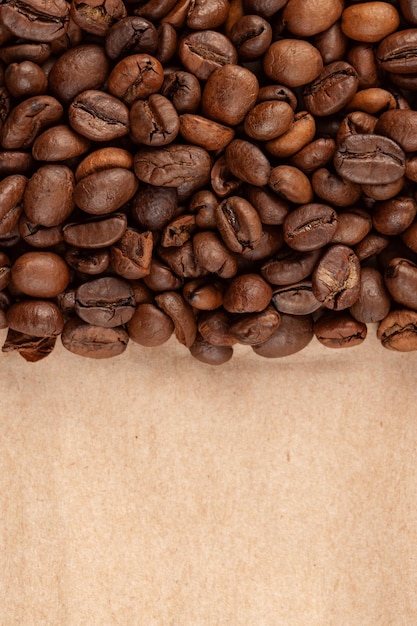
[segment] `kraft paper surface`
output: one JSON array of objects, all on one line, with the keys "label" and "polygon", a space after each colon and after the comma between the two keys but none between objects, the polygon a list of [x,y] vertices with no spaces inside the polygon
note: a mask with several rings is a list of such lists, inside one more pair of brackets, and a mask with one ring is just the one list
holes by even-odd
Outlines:
[{"label": "kraft paper surface", "polygon": [[174,340],[155,350],[132,345],[119,357],[102,362],[71,355],[60,344],[44,361],[31,365],[16,354],[1,355],[0,548],[0,626],[415,626],[417,622],[417,457],[416,390],[417,354],[397,354],[381,347],[372,332],[361,346],[340,351],[324,348],[314,340],[306,350],[285,359],[265,359],[240,346],[230,363],[214,369],[191,358],[187,350]]}]

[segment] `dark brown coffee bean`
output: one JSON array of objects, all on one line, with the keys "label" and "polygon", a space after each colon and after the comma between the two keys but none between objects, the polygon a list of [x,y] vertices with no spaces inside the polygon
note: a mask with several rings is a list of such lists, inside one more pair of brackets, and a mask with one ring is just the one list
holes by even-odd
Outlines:
[{"label": "dark brown coffee bean", "polygon": [[172,187],[156,187],[152,185],[141,185],[133,200],[132,217],[145,229],[153,231],[162,229],[169,223],[176,211],[178,204],[178,197],[177,190]]},{"label": "dark brown coffee bean", "polygon": [[224,285],[218,281],[214,282],[207,282],[206,278],[199,278],[187,282],[184,287],[182,293],[185,299],[194,309],[201,310],[213,310],[222,306],[223,300]]},{"label": "dark brown coffee bean", "polygon": [[380,78],[380,72],[376,57],[374,46],[362,43],[352,46],[348,52],[346,59],[355,69],[358,75],[359,84],[359,88],[363,89],[375,87],[379,84]]},{"label": "dark brown coffee bean", "polygon": [[135,13],[148,19],[156,21],[162,18],[169,13],[169,11],[173,8],[177,1],[178,0],[148,0],[144,5],[136,9]]},{"label": "dark brown coffee bean", "polygon": [[211,185],[216,195],[221,198],[228,196],[237,191],[242,184],[242,181],[232,175],[227,165],[225,156],[223,153],[215,162],[211,170]]},{"label": "dark brown coffee bean", "polygon": [[284,200],[265,188],[261,188],[256,186],[249,185],[245,187],[245,196],[256,210],[262,223],[266,225],[279,225],[283,223],[290,210],[289,203]]},{"label": "dark brown coffee bean", "polygon": [[0,16],[2,24],[16,37],[32,41],[47,42],[54,40],[64,34],[68,26],[69,14],[69,6],[65,0],[57,0],[53,3],[46,4],[40,0],[25,0],[25,2],[12,1],[2,5],[0,8]]},{"label": "dark brown coffee bean", "polygon": [[327,312],[315,322],[313,327],[315,335],[319,342],[325,346],[331,348],[347,348],[359,345],[365,340],[367,333],[367,328],[365,324],[355,319],[347,313],[343,313]]},{"label": "dark brown coffee bean", "polygon": [[267,307],[270,302],[272,294],[272,289],[264,279],[257,274],[252,273],[241,275],[232,279],[224,294],[223,306],[228,312],[235,313],[251,313],[263,311]]},{"label": "dark brown coffee bean", "polygon": [[304,90],[304,100],[307,110],[314,115],[319,116],[327,116],[341,110],[352,98],[358,89],[359,83],[357,72],[352,66],[343,61],[337,61],[326,66],[316,79]]},{"label": "dark brown coffee bean", "polygon": [[237,342],[244,345],[257,345],[268,340],[278,328],[280,323],[280,315],[272,306],[268,306],[266,309],[258,313],[251,313],[239,315],[237,320],[230,325],[230,332]]},{"label": "dark brown coffee bean", "polygon": [[43,128],[59,121],[63,114],[63,107],[55,98],[45,95],[40,95],[25,100],[13,109],[5,122],[2,133],[1,142],[3,148],[12,150],[26,148],[30,147],[37,136]]},{"label": "dark brown coffee bean", "polygon": [[67,167],[63,165],[46,165],[39,168],[30,179],[27,184],[24,196],[24,207],[25,213],[28,219],[36,224],[47,227],[57,226],[66,220],[70,215],[74,207],[73,193],[74,189],[74,176],[71,170]]},{"label": "dark brown coffee bean", "polygon": [[183,214],[171,221],[164,229],[161,235],[161,245],[164,247],[168,247],[172,246],[179,247],[189,240],[196,228],[195,215]]},{"label": "dark brown coffee bean", "polygon": [[174,325],[170,317],[159,308],[151,303],[143,303],[138,306],[132,318],[128,321],[127,326],[128,333],[131,340],[143,346],[150,347],[154,347],[159,346],[168,341],[174,331]]},{"label": "dark brown coffee bean", "polygon": [[394,301],[408,308],[417,310],[417,265],[409,260],[402,258],[393,258],[390,262],[384,276],[385,284],[390,294]]},{"label": "dark brown coffee bean", "polygon": [[344,180],[326,168],[320,168],[313,173],[311,181],[314,192],[320,198],[332,205],[339,207],[346,207],[354,204],[359,201],[361,194],[361,187],[353,182]]},{"label": "dark brown coffee bean", "polygon": [[397,30],[400,23],[400,17],[395,7],[386,2],[364,2],[347,7],[343,11],[341,24],[343,31],[349,38],[357,41],[373,43],[378,42]]},{"label": "dark brown coffee bean", "polygon": [[91,142],[87,139],[71,130],[67,125],[58,125],[46,130],[35,139],[32,149],[32,155],[36,160],[49,162],[58,161],[65,161],[79,156],[87,152],[91,146]]},{"label": "dark brown coffee bean", "polygon": [[118,278],[110,277],[102,277],[85,283],[79,286],[76,291],[75,298],[75,311],[80,318],[89,323],[108,328],[112,328],[123,325],[131,319],[135,311],[136,304],[134,297],[133,290],[127,281]]},{"label": "dark brown coffee bean", "polygon": [[193,32],[185,37],[180,41],[178,51],[180,59],[185,69],[192,73],[200,80],[206,80],[217,70],[229,64],[236,64],[238,57],[237,52],[231,41],[225,37],[222,33],[212,30],[203,30],[201,31]]},{"label": "dark brown coffee bean", "polygon": [[125,18],[127,13],[126,8],[122,0],[108,0],[104,3],[99,0],[74,0],[71,4],[71,17],[76,24],[85,32],[101,37],[105,37],[108,33],[112,25],[119,20]]},{"label": "dark brown coffee bean", "polygon": [[137,54],[123,58],[113,69],[108,79],[108,90],[112,95],[128,104],[132,104],[135,100],[147,98],[152,94],[158,92],[162,85],[164,78],[162,64],[154,57],[147,54]]},{"label": "dark brown coffee bean", "polygon": [[244,15],[236,21],[230,31],[230,38],[238,52],[239,59],[243,61],[248,61],[259,58],[268,50],[272,40],[272,28],[268,21],[258,15]]},{"label": "dark brown coffee bean", "polygon": [[110,253],[108,248],[90,250],[83,248],[79,248],[67,247],[65,254],[65,259],[69,266],[80,273],[90,275],[98,275],[104,273],[108,268],[110,264]]},{"label": "dark brown coffee bean", "polygon": [[365,324],[378,322],[385,318],[389,313],[391,304],[389,295],[387,292],[382,275],[377,269],[370,267],[362,267],[361,274],[360,292],[357,301],[348,309],[354,318]]},{"label": "dark brown coffee bean", "polygon": [[294,111],[288,103],[277,100],[272,100],[259,103],[252,109],[247,114],[244,121],[244,129],[247,135],[253,139],[261,141],[265,141],[273,139],[282,135],[289,129],[294,117]]},{"label": "dark brown coffee bean", "polygon": [[236,339],[230,332],[230,327],[232,323],[231,315],[223,309],[219,309],[215,311],[203,313],[198,317],[198,331],[203,338],[211,345],[216,346],[231,346],[237,343]]},{"label": "dark brown coffee bean", "polygon": [[348,45],[348,39],[343,32],[339,21],[333,24],[327,29],[316,35],[313,41],[314,45],[319,51],[323,59],[323,63],[327,65],[336,61],[340,61],[345,58]]},{"label": "dark brown coffee bean", "polygon": [[315,203],[310,203],[299,207],[290,213],[287,217],[283,225],[284,240],[291,248],[301,251],[317,250],[330,242],[337,228],[337,215],[334,209],[328,205]]},{"label": "dark brown coffee bean", "polygon": [[9,329],[7,335],[5,342],[2,348],[2,352],[7,353],[17,351],[27,362],[36,362],[48,356],[52,351],[56,342],[56,336],[48,337],[36,337],[28,335]]},{"label": "dark brown coffee bean", "polygon": [[179,117],[180,125],[180,131],[183,137],[188,143],[200,146],[207,150],[220,150],[226,147],[232,140],[235,134],[234,130],[224,125],[195,114],[184,114]]},{"label": "dark brown coffee bean", "polygon": [[13,174],[27,174],[34,166],[34,161],[30,153],[19,151],[11,151],[0,151],[0,175],[3,177]]},{"label": "dark brown coffee bean", "polygon": [[413,198],[404,196],[398,196],[394,199],[376,203],[372,213],[372,220],[374,228],[379,232],[383,234],[392,236],[400,234],[406,230],[412,223],[417,213],[417,203]]},{"label": "dark brown coffee bean", "polygon": [[159,259],[153,258],[151,262],[149,274],[143,279],[146,286],[154,292],[163,292],[182,288],[183,280],[179,277],[175,275],[171,268],[166,264],[162,263]]},{"label": "dark brown coffee bean", "polygon": [[322,305],[316,298],[313,293],[311,281],[301,281],[291,285],[283,286],[273,291],[272,302],[276,309],[281,312],[293,315],[307,315],[319,309]]},{"label": "dark brown coffee bean", "polygon": [[196,213],[196,224],[201,230],[210,229],[215,229],[217,225],[215,212],[218,204],[218,201],[215,195],[211,191],[203,190],[193,194],[189,204],[189,210]]},{"label": "dark brown coffee bean", "polygon": [[133,155],[128,151],[121,148],[110,147],[96,150],[88,154],[77,167],[75,171],[75,179],[77,182],[86,176],[104,170],[114,168],[133,169]]},{"label": "dark brown coffee bean", "polygon": [[360,243],[356,245],[354,249],[356,254],[361,261],[380,253],[388,246],[389,242],[389,238],[385,236],[381,235],[377,233],[370,232],[367,236],[364,237]]},{"label": "dark brown coffee bean", "polygon": [[244,0],[243,5],[245,9],[248,14],[252,14],[252,13],[261,15],[266,18],[268,18],[272,16],[286,4],[287,0]]},{"label": "dark brown coffee bean", "polygon": [[293,202],[299,204],[310,203],[313,199],[313,190],[310,182],[305,174],[295,167],[288,165],[279,165],[271,170],[268,183],[275,193],[279,195],[289,202]]},{"label": "dark brown coffee bean", "polygon": [[114,23],[106,35],[105,50],[108,57],[113,60],[135,54],[144,53],[153,55],[156,51],[158,46],[158,37],[156,28],[151,22],[142,17],[136,16],[130,16],[121,19]]},{"label": "dark brown coffee bean", "polygon": [[363,198],[365,202],[368,200],[372,200],[381,201],[390,199],[399,194],[402,190],[404,186],[406,178],[402,177],[394,182],[385,184],[367,185],[362,185]]},{"label": "dark brown coffee bean", "polygon": [[383,40],[378,47],[377,52],[377,59],[382,69],[394,74],[408,74],[417,72],[417,29],[412,28],[398,31],[390,35]]},{"label": "dark brown coffee bean", "polygon": [[50,248],[63,242],[62,226],[60,225],[53,227],[44,227],[29,220],[24,213],[20,217],[18,226],[20,237],[33,248]]},{"label": "dark brown coffee bean", "polygon": [[110,141],[114,139],[122,137],[129,133],[129,112],[127,108],[120,100],[109,94],[98,90],[87,90],[77,95],[70,105],[68,112],[70,124],[74,130],[83,136],[94,141]]},{"label": "dark brown coffee bean", "polygon": [[40,251],[23,253],[13,264],[11,274],[13,282],[20,291],[27,295],[37,298],[53,298],[66,289],[70,280],[70,274],[68,266],[62,258],[53,252]]},{"label": "dark brown coffee bean", "polygon": [[238,196],[231,196],[220,203],[216,209],[217,225],[220,233],[227,247],[234,252],[241,252],[248,248],[253,249],[259,244],[262,232],[262,227],[260,219],[254,207],[246,200]]},{"label": "dark brown coffee bean", "polygon": [[[347,110],[352,111],[360,110],[375,115],[391,109],[397,109],[397,102],[395,96],[390,92],[388,90],[376,87],[363,89],[355,94],[349,102],[346,107]],[[380,129],[376,129],[376,134],[384,134]]]},{"label": "dark brown coffee bean", "polygon": [[285,26],[289,32],[301,37],[309,37],[322,32],[328,28],[338,20],[342,14],[344,4],[342,0],[319,0],[318,2],[314,0],[288,0],[283,11],[283,19]]},{"label": "dark brown coffee bean", "polygon": [[307,278],[312,272],[321,254],[320,250],[316,250],[307,252],[299,252],[290,248],[285,247],[276,254],[261,267],[261,274],[268,282],[274,285],[290,285],[301,281]]},{"label": "dark brown coffee bean", "polygon": [[295,114],[292,124],[284,134],[274,139],[269,141],[265,144],[266,150],[276,157],[285,158],[295,154],[311,142],[314,138],[316,131],[316,125],[314,117],[308,111],[302,111]]},{"label": "dark brown coffee bean", "polygon": [[352,135],[361,134],[369,135],[374,133],[375,127],[378,121],[377,117],[361,111],[350,112],[342,121],[337,132],[337,143],[341,143],[348,137]]},{"label": "dark brown coffee bean", "polygon": [[289,87],[299,87],[311,82],[319,75],[323,68],[323,61],[320,52],[308,41],[296,39],[282,39],[275,42],[270,46],[263,59],[263,67],[264,71],[269,78]]},{"label": "dark brown coffee bean", "polygon": [[211,164],[211,159],[206,150],[197,146],[176,144],[161,147],[160,149],[152,148],[143,148],[134,156],[134,169],[137,177],[142,181],[156,186],[169,187],[178,187],[190,181],[195,188],[200,187],[209,180]]},{"label": "dark brown coffee bean", "polygon": [[155,53],[155,57],[162,65],[170,61],[176,52],[177,48],[178,37],[175,29],[169,23],[161,23],[157,30],[158,38],[158,45],[157,50]]},{"label": "dark brown coffee bean", "polygon": [[182,344],[189,348],[195,342],[197,331],[197,326],[192,307],[188,304],[180,294],[172,291],[157,295],[155,299],[158,305],[171,319],[174,325],[174,331],[178,341]]},{"label": "dark brown coffee bean", "polygon": [[28,179],[24,175],[15,174],[5,177],[0,183],[0,236],[8,233],[17,225],[19,218],[23,210],[23,198]]},{"label": "dark brown coffee bean", "polygon": [[195,113],[200,103],[201,97],[201,88],[198,79],[192,73],[179,70],[175,70],[166,75],[160,93],[171,101],[175,108],[178,114]]},{"label": "dark brown coffee bean", "polygon": [[402,352],[409,352],[417,349],[417,312],[405,309],[391,311],[379,324],[377,332],[377,337],[381,342],[383,347]]},{"label": "dark brown coffee bean", "polygon": [[54,64],[49,74],[48,79],[49,86],[52,94],[62,102],[67,104],[74,98],[81,93],[88,90],[94,90],[102,88],[109,74],[109,61],[102,46],[94,44],[82,44],[70,49],[59,57]]},{"label": "dark brown coffee bean", "polygon": [[278,85],[269,85],[262,87],[260,87],[257,100],[259,102],[274,100],[288,103],[293,110],[297,109],[298,103],[297,97],[291,89],[284,85]]},{"label": "dark brown coffee bean", "polygon": [[372,218],[365,210],[357,207],[350,207],[338,213],[337,218],[337,227],[335,232],[331,239],[331,243],[337,243],[349,246],[353,246],[359,244],[371,230],[372,226]]},{"label": "dark brown coffee bean", "polygon": [[186,241],[182,246],[165,248],[160,245],[157,250],[159,257],[166,263],[167,263],[174,273],[181,278],[197,278],[208,273],[199,265],[195,256],[191,241]]},{"label": "dark brown coffee bean", "polygon": [[394,109],[382,113],[375,128],[375,133],[388,137],[393,140],[406,152],[413,152],[417,150],[417,111],[409,110],[402,110]]},{"label": "dark brown coffee bean", "polygon": [[153,243],[152,235],[149,231],[144,233],[140,233],[130,228],[128,228],[118,242],[111,247],[111,261],[114,271],[119,275],[130,280],[136,280],[148,275],[150,271],[150,266],[152,257]]},{"label": "dark brown coffee bean", "polygon": [[131,136],[135,142],[144,144],[150,146],[159,146],[166,145],[172,142],[178,134],[180,127],[180,121],[177,113],[174,107],[169,100],[160,94],[153,94],[146,100],[138,100],[133,103],[130,112],[130,116]]},{"label": "dark brown coffee bean", "polygon": [[233,355],[233,348],[229,346],[215,346],[206,341],[205,339],[198,335],[190,348],[191,355],[199,361],[209,365],[221,365],[229,361]]},{"label": "dark brown coffee bean", "polygon": [[271,173],[271,166],[269,161],[260,148],[250,142],[239,139],[235,139],[227,146],[225,151],[226,163],[230,171],[239,179],[250,184],[262,187],[267,184]]},{"label": "dark brown coffee bean", "polygon": [[338,146],[334,159],[334,163],[336,170],[341,177],[359,184],[373,184],[393,182],[399,179],[405,173],[405,155],[401,148],[391,139],[377,135],[367,135],[352,135],[345,138]]},{"label": "dark brown coffee bean", "polygon": [[281,314],[280,326],[266,342],[253,346],[254,352],[260,356],[268,358],[276,358],[288,356],[297,353],[306,347],[314,337],[312,320],[311,316],[296,316]]},{"label": "dark brown coffee bean", "polygon": [[123,327],[107,328],[93,325],[76,318],[68,320],[65,325],[61,337],[64,348],[77,355],[97,359],[114,357],[123,353],[127,347],[129,336]]},{"label": "dark brown coffee bean", "polygon": [[336,149],[336,143],[334,139],[330,138],[318,138],[307,145],[291,157],[291,164],[301,170],[306,174],[310,174],[322,167],[323,167],[332,160]]},{"label": "dark brown coffee bean", "polygon": [[133,172],[129,170],[121,168],[114,168],[105,170],[83,177],[76,185],[74,191],[74,200],[77,206],[87,213],[95,215],[105,215],[117,210],[127,203],[133,196],[137,190],[138,186],[138,181]]},{"label": "dark brown coffee bean", "polygon": [[231,253],[229,248],[225,246],[216,233],[209,231],[203,231],[197,233],[193,238],[193,249],[196,260],[199,265],[210,273],[214,273],[223,278],[232,278],[237,272],[237,262],[235,258]]},{"label": "dark brown coffee bean", "polygon": [[274,255],[283,247],[284,243],[282,229],[280,226],[270,225],[263,225],[261,239],[258,245],[253,250],[249,249],[242,251],[241,256],[237,258],[240,263],[240,267],[242,270],[245,266],[243,259],[252,263],[259,261],[263,261]]},{"label": "dark brown coffee bean", "polygon": [[240,124],[244,119],[251,108],[255,105],[259,90],[259,84],[255,74],[246,68],[232,64],[227,64],[214,71],[210,76],[204,88],[201,102],[203,115],[218,122],[233,126]]},{"label": "dark brown coffee bean", "polygon": [[315,267],[312,277],[313,288],[313,292],[316,298],[327,308],[337,310],[345,309],[353,305],[359,297],[360,289],[360,265],[359,260],[350,247],[340,245],[334,245],[326,250]]},{"label": "dark brown coffee bean", "polygon": [[76,247],[97,249],[112,245],[122,237],[127,227],[127,219],[125,214],[117,213],[110,216],[100,216],[79,222],[68,223],[63,229],[64,240],[69,244]]},{"label": "dark brown coffee bean", "polygon": [[12,96],[19,99],[39,95],[46,92],[48,83],[48,79],[42,69],[36,64],[31,61],[24,61],[20,63],[14,63],[8,66],[5,73],[5,80],[6,86]]},{"label": "dark brown coffee bean", "polygon": [[8,309],[7,316],[7,322],[11,329],[29,335],[40,337],[48,337],[58,335],[62,332],[64,325],[64,319],[57,305],[50,301],[36,300],[24,300],[15,303]]}]

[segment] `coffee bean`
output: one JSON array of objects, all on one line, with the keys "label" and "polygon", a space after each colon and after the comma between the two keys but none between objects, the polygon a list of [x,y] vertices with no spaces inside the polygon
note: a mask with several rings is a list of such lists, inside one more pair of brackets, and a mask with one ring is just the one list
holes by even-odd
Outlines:
[{"label": "coffee bean", "polygon": [[57,305],[52,302],[45,300],[22,300],[11,305],[7,313],[7,321],[10,328],[21,333],[38,337],[47,337],[60,335],[64,326],[64,319]]},{"label": "coffee bean", "polygon": [[305,316],[303,315],[297,316],[281,314],[279,327],[268,340],[253,347],[254,352],[258,355],[267,358],[280,358],[294,354],[300,351],[308,345],[313,337],[313,328],[312,319],[310,315]]},{"label": "coffee bean", "polygon": [[102,277],[85,283],[79,286],[75,294],[75,311],[82,320],[97,326],[102,326],[108,328],[112,328],[123,325],[131,319],[135,311],[135,302],[133,290],[127,281],[113,277]]},{"label": "coffee bean", "polygon": [[73,318],[66,322],[61,337],[64,348],[77,355],[97,359],[114,357],[123,353],[127,347],[129,336],[123,327],[107,328],[90,324],[83,321],[77,318]]},{"label": "coffee bean", "polygon": [[40,166],[28,182],[25,190],[24,199],[24,208],[27,218],[36,224],[47,227],[57,226],[66,220],[70,215],[74,207],[73,190],[74,192],[74,176],[71,170],[66,165],[50,165]]},{"label": "coffee bean", "polygon": [[390,139],[377,135],[368,135],[364,134],[347,136],[338,146],[334,159],[335,168],[340,176],[352,182],[363,184],[375,184],[393,182],[399,179],[405,173],[405,155],[399,145]]},{"label": "coffee bean", "polygon": [[127,324],[128,333],[131,340],[143,346],[150,347],[155,347],[163,344],[169,339],[174,331],[174,325],[170,317],[159,308],[153,304],[149,303],[145,303],[138,306],[134,314]]},{"label": "coffee bean", "polygon": [[360,289],[360,266],[359,259],[349,247],[338,244],[330,247],[326,250],[317,264],[312,275],[313,291],[316,298],[327,308],[337,310],[345,309],[353,305],[359,297]]},{"label": "coffee bean", "polygon": [[405,309],[400,309],[391,312],[380,322],[377,331],[377,337],[381,342],[383,347],[393,350],[404,352],[412,351],[417,349],[417,312]]},{"label": "coffee bean", "polygon": [[70,274],[68,266],[62,258],[55,253],[44,251],[32,251],[23,254],[13,263],[11,273],[13,282],[18,289],[25,294],[37,298],[53,298],[66,289],[70,281]]},{"label": "coffee bean", "polygon": [[59,37],[65,33],[68,27],[69,13],[69,7],[65,0],[57,0],[52,4],[45,5],[41,0],[25,0],[25,2],[9,2],[0,6],[0,14],[1,20],[5,27],[18,38],[35,41],[44,42],[48,42]]},{"label": "coffee bean", "polygon": [[129,112],[127,108],[120,100],[109,94],[98,90],[87,90],[77,95],[70,105],[68,113],[70,125],[74,130],[88,139],[95,141],[109,141],[126,135],[129,131]]},{"label": "coffee bean", "polygon": [[367,328],[365,324],[355,319],[347,313],[340,313],[328,312],[315,321],[313,328],[315,335],[320,343],[331,348],[347,348],[359,345],[365,340],[367,333]]},{"label": "coffee bean", "polygon": [[330,206],[324,204],[311,203],[300,206],[289,214],[286,219],[283,226],[284,238],[285,242],[293,249],[301,251],[306,251],[319,249],[331,241],[337,227],[337,215],[334,209]]}]

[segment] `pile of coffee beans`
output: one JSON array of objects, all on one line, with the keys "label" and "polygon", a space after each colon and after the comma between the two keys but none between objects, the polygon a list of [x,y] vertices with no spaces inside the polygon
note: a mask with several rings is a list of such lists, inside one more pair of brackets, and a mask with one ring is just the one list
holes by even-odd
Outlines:
[{"label": "pile of coffee beans", "polygon": [[246,345],[263,357],[282,357],[303,349],[315,335],[323,345],[335,348],[359,345],[366,337],[368,324],[377,324],[377,334],[384,347],[401,351],[417,350],[417,0],[367,1],[333,0],[0,0],[0,327],[9,328],[3,352],[16,351],[30,362],[48,356],[60,335],[63,347],[78,355],[101,358],[122,354],[130,340],[146,347],[160,346],[173,334],[198,360],[215,365],[230,360],[235,343]]}]

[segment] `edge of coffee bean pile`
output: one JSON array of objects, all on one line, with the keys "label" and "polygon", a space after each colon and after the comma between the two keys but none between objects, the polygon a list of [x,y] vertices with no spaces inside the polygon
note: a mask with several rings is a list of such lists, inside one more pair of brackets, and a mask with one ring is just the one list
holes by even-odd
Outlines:
[{"label": "edge of coffee bean pile", "polygon": [[417,109],[417,3],[413,0],[363,2],[336,0],[106,0],[2,0],[0,4],[0,327],[8,330],[2,352],[16,352],[32,363],[50,355],[58,339],[73,354],[100,359],[122,354],[130,340],[146,348],[162,345],[174,334],[196,359],[214,366],[231,359],[234,345],[241,344],[263,357],[284,357],[305,348],[314,337],[330,348],[352,347],[364,342],[370,324],[385,348],[405,352],[417,349]]}]

